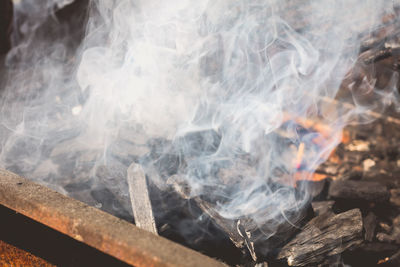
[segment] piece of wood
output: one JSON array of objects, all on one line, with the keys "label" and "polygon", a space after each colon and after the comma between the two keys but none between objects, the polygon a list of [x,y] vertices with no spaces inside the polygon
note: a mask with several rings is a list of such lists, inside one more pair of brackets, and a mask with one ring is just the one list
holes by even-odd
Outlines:
[{"label": "piece of wood", "polygon": [[[190,188],[185,184],[185,180],[179,175],[172,175],[167,181],[182,198],[187,199],[192,199],[201,210],[210,217],[219,228],[227,234],[234,245],[240,249],[247,249],[254,261],[258,260],[259,256],[265,257],[268,252],[281,246],[289,239],[310,219],[312,213],[311,205],[306,205],[291,213],[281,214],[267,222],[263,225],[259,225],[250,218],[244,217],[233,219],[228,219],[221,216],[216,210],[215,205],[200,197],[197,196],[190,198]],[[266,236],[266,233],[271,233],[271,225],[279,223],[274,232],[273,236]],[[303,194],[292,187],[287,190],[293,190],[293,194]],[[279,188],[285,187],[281,185],[275,185]],[[269,212],[265,211],[266,215]]]},{"label": "piece of wood", "polygon": [[349,248],[362,243],[362,229],[363,229],[361,213],[359,209],[355,209],[336,215],[334,214],[326,213],[316,217],[306,224],[302,231],[296,235],[294,239],[284,246],[278,255],[277,259],[286,259],[288,266],[304,266],[321,262],[325,259],[343,252]]},{"label": "piece of wood", "polygon": [[[237,220],[231,220],[221,217],[214,209],[212,204],[204,200],[199,197],[193,197],[192,199],[201,210],[206,213],[209,217],[213,219],[216,225],[228,235],[234,245],[239,248],[243,248],[245,244],[245,238],[239,234],[237,226],[238,222]],[[167,179],[167,184],[171,185],[175,191],[181,198],[186,199],[190,199],[190,189],[180,175],[173,175]]]},{"label": "piece of wood", "polygon": [[10,37],[12,24],[13,14],[13,2],[10,0],[4,0],[0,1],[0,55],[6,53],[11,48]]},{"label": "piece of wood", "polygon": [[331,183],[328,191],[329,196],[335,199],[356,200],[361,201],[384,202],[389,200],[389,192],[387,187],[377,182],[362,181],[340,180],[336,180]]},{"label": "piece of wood", "polygon": [[398,252],[391,256],[387,262],[386,263],[391,266],[400,266],[400,249]]},{"label": "piece of wood", "polygon": [[400,188],[395,188],[397,189],[391,189],[390,192],[390,203],[395,206],[400,207]]},{"label": "piece of wood", "polygon": [[318,198],[324,191],[325,195],[326,193],[324,189],[328,186],[328,182],[327,179],[323,179],[325,180],[316,181],[302,180],[297,181],[296,184],[296,188],[300,190],[305,192],[310,195],[312,199]]},{"label": "piece of wood", "polygon": [[360,246],[356,248],[357,251],[361,251],[362,253],[360,254],[383,253],[388,253],[388,254],[392,253],[398,249],[398,246],[394,245],[395,244],[376,242],[367,242],[360,245]]},{"label": "piece of wood", "polygon": [[311,204],[314,211],[315,215],[321,215],[328,212],[332,212],[332,208],[335,202],[333,201],[314,201],[316,202],[312,202]]},{"label": "piece of wood", "polygon": [[366,242],[356,247],[354,250],[350,249],[342,254],[342,259],[346,264],[348,266],[358,266],[362,267],[367,266],[382,266],[380,265],[376,265],[380,260],[388,258],[396,252],[399,248],[398,246],[391,244],[387,243],[375,242]]},{"label": "piece of wood", "polygon": [[366,217],[363,218],[363,222],[365,233],[364,237],[366,241],[367,241],[371,242],[373,239],[375,235],[375,232],[377,224],[377,219],[376,215],[372,212],[369,212]]},{"label": "piece of wood", "polygon": [[75,239],[129,264],[136,266],[226,266],[220,262],[161,237],[140,229],[134,225],[81,202],[67,197],[45,187],[37,184],[5,170],[0,170],[0,204],[5,206]]},{"label": "piece of wood", "polygon": [[151,201],[149,197],[149,194],[146,177],[143,169],[140,165],[136,163],[132,163],[129,167],[127,171],[127,177],[132,208],[136,226],[152,233],[157,234],[157,230],[153,213],[152,208]]},{"label": "piece of wood", "polygon": [[392,56],[393,53],[392,48],[388,47],[389,48],[385,47],[384,48],[374,51],[369,51],[364,53],[366,54],[362,56],[363,58],[363,62],[368,65],[387,58],[391,56]]}]

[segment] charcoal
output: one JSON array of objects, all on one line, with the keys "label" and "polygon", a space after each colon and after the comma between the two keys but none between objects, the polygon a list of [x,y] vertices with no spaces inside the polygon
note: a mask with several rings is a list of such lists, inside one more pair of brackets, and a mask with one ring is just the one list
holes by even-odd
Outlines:
[{"label": "charcoal", "polygon": [[359,209],[354,209],[337,215],[326,213],[316,217],[307,223],[300,233],[295,236],[294,239],[284,246],[278,255],[277,259],[286,259],[288,266],[306,266],[310,264],[316,264],[321,262],[325,259],[341,253],[346,250],[362,243],[362,230],[363,226],[361,213]]},{"label": "charcoal", "polygon": [[[206,199],[208,197],[196,197],[190,198],[190,192],[182,177],[176,175],[171,177],[167,181],[182,198],[193,200],[200,209],[211,218],[218,227],[227,234],[235,246],[241,249],[247,249],[254,261],[260,258],[269,257],[276,252],[271,250],[280,247],[295,234],[312,216],[313,212],[310,204],[290,213],[282,214],[280,218],[274,218],[274,221],[266,222],[261,227],[250,218],[245,218],[227,219],[219,215],[216,211],[215,204]],[[279,220],[281,223],[275,231],[274,235],[266,238],[265,234],[271,231],[269,226],[277,224],[275,220]],[[297,194],[299,198],[304,198],[304,194],[289,186],[286,190],[292,190],[295,195]],[[283,188],[283,185],[275,185],[270,188]],[[263,212],[268,213],[268,211]]]},{"label": "charcoal", "polygon": [[400,189],[391,189],[390,192],[390,203],[395,206],[400,207]]},{"label": "charcoal", "polygon": [[267,262],[261,262],[263,263],[258,263],[253,267],[268,267],[269,266]]},{"label": "charcoal", "polygon": [[392,56],[393,50],[392,52],[392,48],[388,47],[390,48],[383,48],[379,50],[375,51],[372,52],[365,56],[365,57],[363,60],[365,64],[370,64],[387,58],[391,56]]},{"label": "charcoal", "polygon": [[390,233],[392,231],[392,227],[388,224],[384,222],[380,222],[379,225],[380,229],[384,231],[386,233]]},{"label": "charcoal", "polygon": [[386,257],[384,261],[384,262],[381,263],[382,266],[389,267],[396,267],[400,266],[400,251],[398,251],[387,259]]},{"label": "charcoal", "polygon": [[317,202],[312,202],[311,204],[315,214],[318,216],[328,212],[332,212],[332,208],[335,202],[333,201],[315,201]]},{"label": "charcoal", "polygon": [[383,173],[372,171],[373,172],[368,172],[364,174],[362,180],[365,181],[370,181],[377,182],[388,187],[389,188],[393,188],[400,187],[400,174],[395,172]]},{"label": "charcoal", "polygon": [[319,181],[315,181],[301,180],[296,182],[296,186],[299,190],[307,192],[313,200],[321,199],[327,188],[329,183],[326,179]]},{"label": "charcoal", "polygon": [[375,253],[382,253],[391,254],[398,250],[399,246],[393,244],[381,242],[367,242],[369,243],[364,243],[356,248],[350,251],[361,251],[366,254]]},{"label": "charcoal", "polygon": [[384,202],[389,199],[389,192],[387,189],[387,187],[377,182],[353,181],[336,180],[331,183],[328,194],[331,197],[335,199],[356,200],[361,201]]},{"label": "charcoal", "polygon": [[[229,237],[236,247],[243,248],[245,243],[244,237],[239,234],[237,230],[237,221],[228,219],[221,217],[218,213],[214,211],[214,206],[210,203],[206,201],[199,197],[194,197],[193,200],[200,209],[204,212],[211,218],[214,220],[215,224],[219,226]],[[170,177],[166,182],[171,185],[175,191],[181,198],[186,199],[190,199],[190,192],[188,187],[180,175],[175,175]]]},{"label": "charcoal", "polygon": [[376,235],[377,240],[381,241],[379,242],[394,243],[396,240],[397,239],[393,236],[389,234],[380,232]]},{"label": "charcoal", "polygon": [[363,222],[365,233],[365,240],[369,241],[370,242],[372,241],[375,235],[375,230],[377,226],[377,219],[376,215],[372,212],[370,212],[363,218]]},{"label": "charcoal", "polygon": [[392,255],[397,251],[398,251],[399,247],[393,244],[377,242],[369,242],[360,245],[354,249],[350,249],[342,254],[344,262],[350,266],[355,267],[361,267],[376,266],[379,261],[383,259],[388,258]]},{"label": "charcoal", "polygon": [[12,22],[13,12],[13,2],[10,0],[2,0],[0,3],[0,55],[6,53],[10,48],[11,47],[10,38]]},{"label": "charcoal", "polygon": [[238,248],[216,222],[215,220],[197,206],[199,205],[192,199],[185,199],[180,196],[176,192],[171,190],[161,189],[149,182],[149,192],[158,229],[160,235],[191,248],[202,252],[214,258],[220,259],[232,266],[236,266],[241,261],[247,262],[252,261],[247,252]]}]

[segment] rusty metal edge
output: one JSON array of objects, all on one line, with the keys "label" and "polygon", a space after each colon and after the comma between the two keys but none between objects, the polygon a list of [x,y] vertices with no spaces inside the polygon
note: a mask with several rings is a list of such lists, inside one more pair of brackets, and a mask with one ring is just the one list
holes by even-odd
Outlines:
[{"label": "rusty metal edge", "polygon": [[0,169],[0,204],[26,216],[86,244],[129,264],[136,266],[207,266],[226,266],[225,264],[161,237],[140,229],[129,223],[79,201],[70,198],[48,188],[28,180],[8,171]]}]

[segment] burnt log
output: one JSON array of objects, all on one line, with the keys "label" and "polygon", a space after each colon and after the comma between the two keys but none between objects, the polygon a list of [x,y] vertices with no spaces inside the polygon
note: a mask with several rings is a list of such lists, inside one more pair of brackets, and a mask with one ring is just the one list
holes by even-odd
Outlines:
[{"label": "burnt log", "polygon": [[1,1],[0,2],[0,55],[6,53],[10,48],[11,47],[10,38],[12,23],[13,11],[13,4],[11,0],[3,0]]},{"label": "burnt log", "polygon": [[346,250],[362,243],[362,234],[363,226],[361,213],[359,209],[354,209],[343,213],[335,215],[335,214],[326,213],[316,217],[306,224],[302,231],[292,240],[283,247],[277,258],[283,260],[284,258],[289,266],[303,266],[320,263],[328,258],[341,253]]},{"label": "burnt log", "polygon": [[364,218],[363,217],[363,222],[365,233],[364,238],[365,236],[365,240],[371,242],[373,239],[375,235],[375,232],[377,224],[377,218],[375,214],[371,212]]},{"label": "burnt log", "polygon": [[389,259],[389,257],[398,251],[399,247],[393,244],[377,242],[366,242],[357,247],[353,249],[350,249],[342,254],[342,258],[347,265],[354,267],[376,266],[379,261],[383,259]]},{"label": "burnt log", "polygon": [[390,192],[390,203],[395,206],[400,207],[400,189],[396,188],[398,189],[391,189]]},{"label": "burnt log", "polygon": [[365,57],[363,60],[364,64],[371,64],[384,59],[391,57],[393,53],[392,48],[388,47],[386,47],[379,50],[368,53],[369,54],[363,57]]},{"label": "burnt log", "polygon": [[[177,175],[170,176],[167,181],[167,184],[171,185],[176,193],[183,199],[192,199],[197,206],[211,218],[213,219],[215,224],[228,235],[230,239],[235,246],[239,248],[243,248],[245,244],[245,238],[239,234],[237,228],[237,221],[224,218],[214,211],[214,208],[212,204],[204,200],[199,197],[190,198],[190,189],[181,176]],[[249,252],[252,254],[252,251]]]},{"label": "burnt log", "polygon": [[361,181],[356,181],[346,180],[348,181],[340,180],[336,180],[331,183],[328,194],[331,198],[336,199],[352,200],[363,201],[380,202],[384,202],[389,200],[389,192],[387,187],[377,182]]},{"label": "burnt log", "polygon": [[332,212],[332,208],[335,202],[333,201],[317,201],[311,203],[314,212],[317,216],[328,212]]},{"label": "burnt log", "polygon": [[395,243],[399,245],[400,245],[400,215],[399,215],[395,217],[392,222],[392,226],[385,232],[387,233],[378,233],[376,237],[380,241],[391,243]]},{"label": "burnt log", "polygon": [[329,185],[329,181],[327,179],[323,179],[325,180],[318,181],[300,180],[296,182],[296,188],[297,188],[301,191],[303,191],[310,195],[310,197],[314,200],[318,200],[322,199],[322,196],[327,194],[326,193],[327,189]]},{"label": "burnt log", "polygon": [[384,262],[383,266],[400,266],[400,249],[399,251],[390,257]]},{"label": "burnt log", "polygon": [[[257,224],[251,217],[243,217],[231,219],[224,218],[218,213],[216,204],[208,200],[206,196],[190,196],[190,189],[181,175],[173,175],[167,181],[173,188],[182,198],[191,200],[206,214],[210,217],[213,221],[230,239],[235,246],[245,252],[246,250],[254,261],[261,259],[272,257],[271,255],[276,255],[277,250],[298,232],[301,227],[312,217],[313,213],[310,203],[306,203],[305,206],[278,216],[268,221],[268,220],[262,225]],[[285,187],[286,190],[290,190],[299,200],[304,198],[303,192],[301,192],[292,187]],[[269,214],[273,210],[262,210],[263,214]],[[277,188],[283,188],[283,185],[276,185]],[[272,232],[272,236],[265,235]]]}]

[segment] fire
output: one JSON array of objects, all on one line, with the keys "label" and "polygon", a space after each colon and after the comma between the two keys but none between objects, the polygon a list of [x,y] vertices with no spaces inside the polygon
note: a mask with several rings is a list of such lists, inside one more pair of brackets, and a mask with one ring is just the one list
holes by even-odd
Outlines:
[{"label": "fire", "polygon": [[[320,173],[307,171],[301,169],[303,160],[306,155],[305,151],[306,149],[306,145],[303,141],[298,145],[294,165],[296,171],[294,175],[294,181],[303,180],[320,181],[328,178],[328,175]],[[327,125],[314,121],[310,119],[296,118],[296,122],[303,127],[319,133],[321,134],[312,140],[312,142],[317,145],[322,145],[323,139],[328,138],[335,132]],[[334,149],[328,157],[328,160],[333,163],[339,164],[342,161],[336,153],[336,149]],[[341,143],[346,144],[350,143],[351,137],[349,131],[343,130],[341,133]]]},{"label": "fire", "polygon": [[297,154],[296,159],[296,169],[300,169],[304,153],[305,145],[305,143],[301,142],[303,143],[299,143],[301,144],[299,145]]},{"label": "fire", "polygon": [[299,171],[295,173],[294,177],[296,181],[301,180],[319,181],[323,180],[327,178],[328,178],[328,176],[324,174],[318,173],[316,172],[312,173],[305,171]]}]

